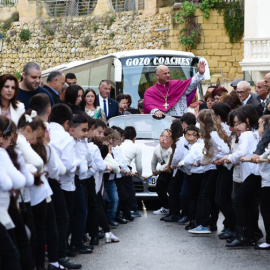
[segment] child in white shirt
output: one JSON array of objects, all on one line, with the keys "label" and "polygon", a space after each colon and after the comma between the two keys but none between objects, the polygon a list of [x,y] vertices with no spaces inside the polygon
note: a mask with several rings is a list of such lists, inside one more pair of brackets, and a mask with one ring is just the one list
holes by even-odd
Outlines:
[{"label": "child in white shirt", "polygon": [[199,226],[193,229],[189,230],[190,233],[201,234],[206,234],[211,233],[211,230],[217,230],[216,225],[218,217],[218,212],[217,208],[215,204],[215,198],[216,182],[217,172],[216,167],[208,163],[214,162],[224,156],[230,153],[229,142],[228,137],[226,133],[223,129],[213,110],[205,109],[200,112],[197,118],[200,124],[202,131],[202,137],[204,141],[203,157],[202,164],[208,166],[204,166],[204,177],[201,184],[197,214],[197,222]]},{"label": "child in white shirt", "polygon": [[172,133],[170,129],[166,129],[160,134],[159,144],[155,147],[151,163],[152,171],[154,176],[158,176],[156,183],[156,187],[155,188],[161,203],[161,208],[153,212],[153,214],[158,215],[169,214],[169,204],[168,197],[167,192],[168,194],[168,188],[172,175],[169,171],[168,165],[172,152],[171,146],[173,142],[172,137]]},{"label": "child in white shirt", "polygon": [[[234,192],[235,196],[233,202],[236,219],[236,237],[232,242],[227,244],[226,247],[238,247],[251,242],[255,241],[255,231],[258,230],[258,207],[257,205],[261,182],[261,178],[258,169],[258,165],[250,162],[241,162],[241,157],[251,157],[257,146],[258,140],[257,135],[252,130],[257,126],[258,120],[258,116],[252,105],[250,111],[243,108],[250,105],[246,105],[234,111],[234,125],[236,128],[237,135],[239,136],[239,141],[237,150],[233,153],[222,158],[221,161],[228,163],[236,164],[240,163],[241,183],[234,183]],[[243,234],[245,229],[245,235]]]}]

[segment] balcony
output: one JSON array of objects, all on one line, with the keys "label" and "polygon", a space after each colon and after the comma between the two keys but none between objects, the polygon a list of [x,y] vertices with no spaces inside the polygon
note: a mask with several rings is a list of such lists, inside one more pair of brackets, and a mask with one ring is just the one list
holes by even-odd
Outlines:
[{"label": "balcony", "polygon": [[240,64],[242,67],[243,71],[269,71],[270,69],[270,38],[244,38],[244,58]]}]

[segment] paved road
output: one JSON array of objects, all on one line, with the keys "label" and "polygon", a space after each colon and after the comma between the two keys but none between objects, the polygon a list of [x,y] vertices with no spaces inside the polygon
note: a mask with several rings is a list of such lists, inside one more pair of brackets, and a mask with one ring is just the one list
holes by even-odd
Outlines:
[{"label": "paved road", "polygon": [[[184,230],[184,226],[179,225],[176,223],[166,223],[159,220],[161,216],[154,216],[151,211],[144,211],[142,217],[134,220],[126,225],[120,225],[118,229],[112,230],[121,240],[119,243],[105,244],[103,239],[99,246],[95,248],[94,253],[89,255],[78,255],[72,260],[82,263],[84,270],[92,269],[97,270],[126,270],[130,269],[143,270],[161,270],[182,269],[195,270],[213,269],[217,270],[258,269],[270,269],[270,251],[258,251],[251,248],[229,250],[225,248],[225,242],[217,239],[218,232],[203,236],[195,236],[188,233]],[[219,231],[223,226],[219,223]],[[261,228],[263,228],[261,220]]]}]

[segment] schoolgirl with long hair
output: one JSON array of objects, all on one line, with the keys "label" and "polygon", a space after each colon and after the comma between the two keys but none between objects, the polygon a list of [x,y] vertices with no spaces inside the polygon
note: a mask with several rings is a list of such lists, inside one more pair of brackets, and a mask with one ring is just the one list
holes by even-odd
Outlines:
[{"label": "schoolgirl with long hair", "polygon": [[229,139],[220,122],[215,114],[213,110],[205,109],[200,112],[197,119],[199,121],[201,130],[201,135],[204,142],[203,154],[204,154],[201,166],[202,165],[205,165],[205,170],[203,179],[201,185],[200,193],[198,201],[197,217],[196,219],[198,227],[190,230],[187,232],[198,234],[210,233],[217,230],[217,226],[216,225],[218,217],[218,210],[215,201],[217,172],[216,167],[213,167],[211,163],[215,163],[215,161],[226,155],[230,153],[230,144]]},{"label": "schoolgirl with long hair", "polygon": [[258,141],[258,137],[255,130],[258,122],[258,115],[250,108],[246,105],[241,108],[235,110],[230,113],[229,118],[231,118],[231,114],[234,114],[233,122],[236,134],[239,138],[238,147],[235,152],[222,158],[221,161],[227,163],[238,164],[240,161],[240,183],[234,182],[233,185],[233,191],[234,195],[233,199],[233,203],[236,219],[236,237],[227,243],[226,247],[237,247],[252,243],[257,241],[259,237],[255,234],[259,232],[258,225],[258,201],[261,182],[261,178],[259,174],[258,165],[250,162],[241,162],[241,157],[251,157],[256,148]]},{"label": "schoolgirl with long hair", "polygon": [[[47,244],[48,250],[48,256],[49,262],[48,269],[60,269],[64,268],[58,263],[58,236],[54,208],[51,201],[52,190],[51,189],[48,182],[47,177],[57,176],[59,173],[59,169],[56,160],[54,152],[45,142],[45,134],[46,126],[42,119],[38,117],[36,111],[32,110],[29,110],[21,116],[18,125],[20,132],[30,144],[31,150],[28,147],[32,157],[36,155],[42,160],[43,167],[36,168],[34,185],[29,188],[31,208],[33,213],[36,232],[36,248],[34,256],[36,268],[44,268],[45,260],[45,256],[44,252],[45,244]],[[28,156],[28,161],[31,162],[31,157]]]}]

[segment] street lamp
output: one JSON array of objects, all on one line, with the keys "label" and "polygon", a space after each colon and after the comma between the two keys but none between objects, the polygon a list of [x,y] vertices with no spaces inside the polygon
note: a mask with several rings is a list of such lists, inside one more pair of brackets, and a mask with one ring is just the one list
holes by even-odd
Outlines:
[{"label": "street lamp", "polygon": [[0,32],[0,52],[2,52],[3,48],[4,38],[2,34]]}]

